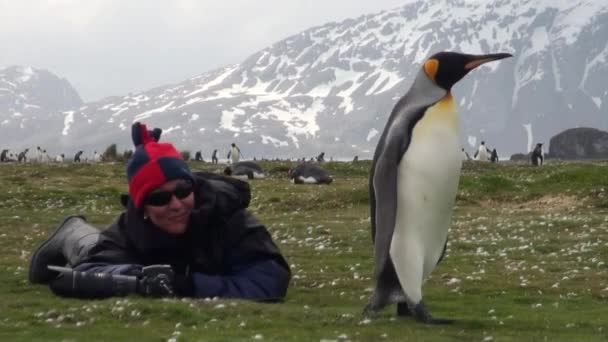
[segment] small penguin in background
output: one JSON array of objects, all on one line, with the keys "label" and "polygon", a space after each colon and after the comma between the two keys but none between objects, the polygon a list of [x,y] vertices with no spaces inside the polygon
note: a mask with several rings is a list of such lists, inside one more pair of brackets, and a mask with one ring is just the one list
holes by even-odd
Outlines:
[{"label": "small penguin in background", "polygon": [[42,157],[44,163],[49,163],[51,162],[51,158],[47,152],[45,148],[42,152],[43,158]]},{"label": "small penguin in background", "polygon": [[101,161],[101,156],[95,149],[93,157],[93,162],[96,163],[102,162]]},{"label": "small penguin in background", "polygon": [[73,162],[79,162],[77,163],[81,162],[81,158],[80,158],[83,153],[83,151],[81,150],[79,151],[75,154],[75,155],[73,159]]},{"label": "small penguin in background", "polygon": [[266,177],[261,167],[256,163],[252,161],[243,161],[232,165],[232,171],[233,176],[245,176],[249,179],[262,179]]},{"label": "small penguin in background", "polygon": [[316,158],[317,162],[319,162],[320,163],[325,161],[324,156],[325,156],[325,152],[321,152]]},{"label": "small penguin in background", "polygon": [[215,149],[214,148],[212,155],[211,160],[212,158],[212,164],[218,164],[217,151],[219,150]]},{"label": "small penguin in background", "polygon": [[532,165],[537,166],[542,166],[544,162],[543,152],[542,143],[537,143],[531,155],[531,161]]},{"label": "small penguin in background", "polygon": [[333,182],[333,178],[326,170],[322,169],[318,163],[305,162],[296,166],[288,171],[288,176],[294,184],[330,184]]},{"label": "small penguin in background", "polygon": [[496,163],[500,160],[499,159],[496,149],[493,149],[491,153],[490,160],[492,163]]},{"label": "small penguin in background", "polygon": [[470,155],[466,152],[464,148],[462,148],[462,160],[471,160],[471,159]]},{"label": "small penguin in background", "polygon": [[241,156],[241,152],[239,148],[237,147],[235,143],[231,143],[231,148],[227,156],[227,158],[232,162],[230,163],[235,164],[239,162]]},{"label": "small penguin in background", "polygon": [[18,162],[23,162],[23,163],[27,162],[27,154],[29,150],[29,148],[26,148],[25,150],[19,153],[17,158]]},{"label": "small penguin in background", "polygon": [[489,161],[491,152],[486,146],[484,141],[481,141],[480,145],[474,156],[475,159],[481,161]]},{"label": "small penguin in background", "polygon": [[203,161],[202,155],[201,151],[197,151],[195,154],[195,161]]},{"label": "small penguin in background", "polygon": [[[389,304],[397,303],[397,315],[412,315],[417,321],[429,324],[450,324],[451,320],[433,318],[422,300],[422,284],[443,257],[447,244],[447,238],[458,186],[462,161],[460,146],[459,120],[455,102],[452,97],[451,88],[470,71],[485,63],[509,57],[506,53],[482,55],[473,55],[450,52],[440,52],[426,60],[409,90],[397,103],[391,113],[375,151],[369,179],[371,228],[374,245],[374,288],[364,312],[365,315],[377,312]],[[434,154],[441,154],[442,158],[428,158]]]},{"label": "small penguin in background", "polygon": [[34,161],[41,163],[43,158],[42,150],[41,149],[38,145],[35,154]]}]

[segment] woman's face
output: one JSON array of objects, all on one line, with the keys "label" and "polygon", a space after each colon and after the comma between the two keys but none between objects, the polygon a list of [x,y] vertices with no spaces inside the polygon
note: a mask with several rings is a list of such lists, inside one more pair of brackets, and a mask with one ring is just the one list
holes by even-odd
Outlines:
[{"label": "woman's face", "polygon": [[144,204],[144,215],[150,219],[155,225],[165,232],[172,234],[181,234],[185,232],[189,222],[190,214],[194,206],[193,184],[190,181],[178,179],[167,182],[161,186],[149,193]]}]

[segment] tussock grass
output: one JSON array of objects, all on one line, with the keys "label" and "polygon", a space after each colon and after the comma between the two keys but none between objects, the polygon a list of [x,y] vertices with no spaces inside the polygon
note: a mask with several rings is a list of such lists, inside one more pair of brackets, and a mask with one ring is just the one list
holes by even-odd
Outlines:
[{"label": "tussock grass", "polygon": [[[372,249],[370,236],[367,179],[370,162],[346,163],[330,162],[323,164],[336,179],[332,185],[295,185],[288,182],[286,172],[295,162],[259,162],[269,174],[269,179],[251,182],[253,198],[250,208],[266,225],[292,266],[293,277],[288,296],[283,304],[266,304],[234,300],[148,299],[135,296],[97,301],[88,301],[56,298],[47,287],[27,284],[27,267],[33,249],[69,214],[84,214],[90,222],[101,228],[110,223],[120,211],[119,195],[127,190],[123,164],[0,165],[0,283],[0,341],[129,341],[249,341],[253,340],[290,341],[350,340],[355,341],[606,341],[608,337],[606,314],[608,299],[608,163],[570,163],[551,161],[541,168],[509,163],[497,164],[465,162],[446,256],[423,288],[425,300],[433,315],[457,319],[452,326],[429,327],[418,324],[407,318],[395,318],[393,306],[367,321],[361,315],[372,286]],[[220,172],[225,166],[191,162],[192,169]]]}]

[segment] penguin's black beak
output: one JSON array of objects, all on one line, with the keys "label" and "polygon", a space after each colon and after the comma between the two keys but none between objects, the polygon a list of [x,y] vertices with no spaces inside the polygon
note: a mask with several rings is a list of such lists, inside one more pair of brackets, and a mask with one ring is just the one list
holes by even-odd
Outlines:
[{"label": "penguin's black beak", "polygon": [[506,53],[499,53],[497,54],[475,55],[471,56],[469,61],[465,64],[464,68],[469,71],[476,68],[481,65],[490,62],[510,57],[513,55]]}]

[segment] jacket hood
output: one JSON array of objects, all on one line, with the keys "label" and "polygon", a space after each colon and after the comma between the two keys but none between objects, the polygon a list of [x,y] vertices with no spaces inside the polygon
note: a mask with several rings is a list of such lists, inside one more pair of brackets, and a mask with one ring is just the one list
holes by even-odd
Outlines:
[{"label": "jacket hood", "polygon": [[170,260],[165,260],[164,256],[170,255],[181,259],[180,254],[191,249],[187,247],[194,241],[200,241],[199,236],[205,235],[205,231],[208,226],[218,224],[230,217],[238,210],[246,209],[250,203],[251,195],[249,184],[239,180],[210,173],[196,172],[195,177],[195,205],[190,217],[189,223],[185,233],[180,235],[166,233],[149,221],[144,219],[144,213],[143,208],[136,208],[132,200],[121,196],[121,202],[126,205],[126,211],[122,217],[122,223],[127,235],[137,250],[138,254],[143,255],[154,256],[159,259],[150,263],[170,263]]}]

